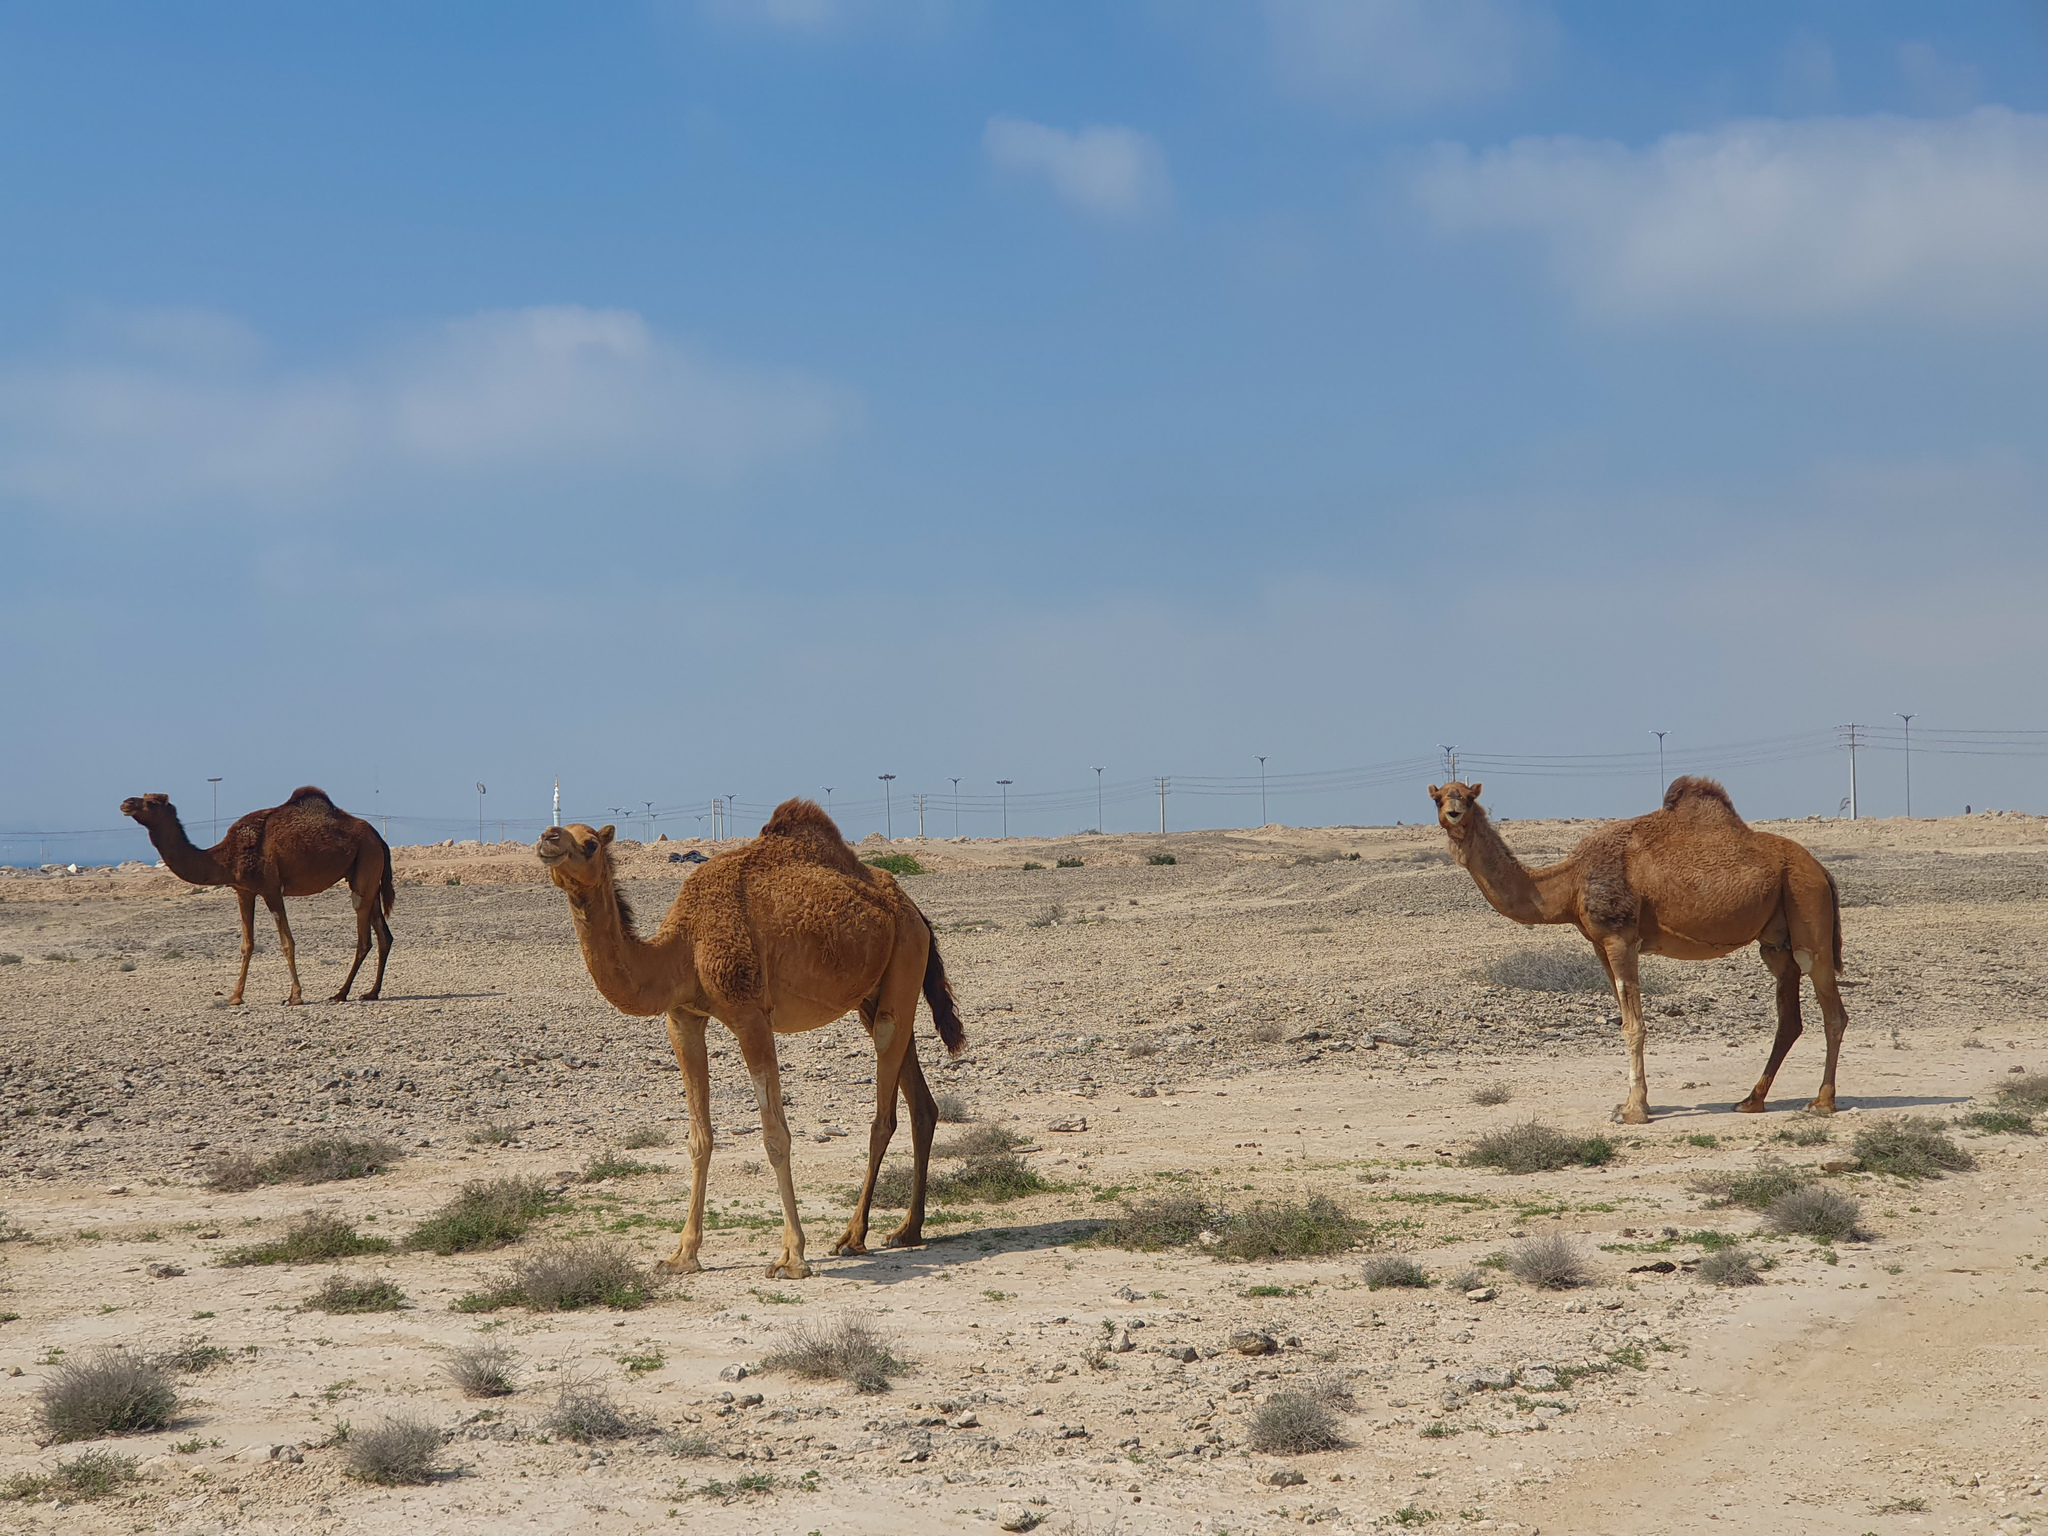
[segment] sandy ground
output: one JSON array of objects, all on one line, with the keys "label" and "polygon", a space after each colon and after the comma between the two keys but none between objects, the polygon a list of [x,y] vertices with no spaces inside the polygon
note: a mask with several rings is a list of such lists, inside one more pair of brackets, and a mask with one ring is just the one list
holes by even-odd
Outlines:
[{"label": "sandy ground", "polygon": [[[1581,1532],[2048,1530],[2048,1154],[2035,1137],[1957,1132],[1979,1166],[1926,1185],[1834,1172],[1876,1236],[1829,1252],[1804,1239],[1760,1239],[1768,1283],[1734,1292],[1632,1267],[1699,1252],[1663,1230],[1752,1232],[1753,1213],[1710,1208],[1689,1182],[1775,1154],[1800,1165],[1844,1159],[1858,1124],[1898,1111],[1953,1118],[2017,1067],[2048,1068],[2048,821],[2008,817],[1786,825],[1834,868],[1845,892],[1852,1025],[1829,1144],[1781,1141],[1819,1076],[1818,1028],[1792,1054],[1771,1116],[1732,1115],[1769,1043],[1769,988],[1754,955],[1654,969],[1651,1126],[1610,1127],[1625,1071],[1608,998],[1491,987],[1488,961],[1577,936],[1520,930],[1486,909],[1431,827],[897,844],[936,872],[907,882],[938,928],[971,1032],[962,1061],[922,1048],[937,1089],[1026,1134],[1053,1194],[941,1212],[922,1250],[824,1258],[862,1160],[871,1055],[851,1020],[783,1045],[814,1279],[764,1281],[777,1225],[749,1086],[733,1051],[713,1058],[718,1153],[705,1270],[636,1312],[464,1315],[450,1305],[550,1238],[615,1230],[651,1258],[669,1249],[687,1191],[681,1088],[659,1027],[612,1012],[587,981],[562,901],[523,846],[404,849],[385,1001],[287,1009],[274,936],[254,961],[247,1008],[226,1009],[238,938],[233,899],[147,872],[1,878],[0,1015],[0,1198],[15,1237],[0,1249],[0,1479],[76,1452],[36,1444],[33,1395],[56,1361],[106,1342],[153,1349],[200,1336],[232,1358],[186,1379],[172,1429],[108,1442],[152,1475],[96,1504],[0,1503],[0,1530],[988,1532],[1005,1504],[1053,1532],[1274,1532],[1293,1527]],[[1571,1233],[1593,1261],[1594,1285],[1552,1294],[1497,1276],[1498,1298],[1363,1287],[1360,1255],[1253,1265],[1076,1243],[1120,1199],[1187,1189],[1227,1203],[1332,1194],[1441,1281],[1530,1233]],[[478,1174],[563,1176],[640,1126],[678,1143],[638,1154],[670,1171],[582,1185],[515,1250],[449,1258],[404,1253],[342,1266],[397,1281],[408,1310],[337,1318],[298,1308],[331,1267],[222,1268],[218,1254],[318,1208],[395,1237]],[[884,1395],[751,1373],[795,1323],[872,1316],[916,1365]],[[361,1181],[215,1194],[204,1176],[224,1149],[268,1152],[318,1133],[387,1134],[410,1149],[396,1169]],[[404,1409],[446,1428],[448,1476],[423,1488],[373,1489],[344,1478],[330,1435]],[[1245,1427],[1267,1394],[1300,1380],[1349,1383],[1344,1449],[1289,1459],[1250,1452]],[[1456,1163],[1478,1134],[1531,1116],[1619,1143],[1612,1166],[1514,1177]],[[561,1380],[603,1380],[650,1432],[588,1451],[538,1430]],[[443,1352],[488,1328],[521,1353],[526,1389],[489,1405],[465,1400],[438,1374]],[[292,908],[308,996],[333,989],[353,944],[345,897],[333,892]],[[666,906],[690,843],[624,851],[639,909]],[[1528,858],[1554,856],[1589,824],[1510,823],[1505,835]],[[709,1434],[716,1457],[673,1455],[664,1434]],[[1258,1358],[1228,1348],[1249,1327],[1280,1342]],[[469,1142],[486,1122],[518,1128],[509,1148]],[[1499,1082],[1513,1099],[1482,1109],[1474,1087]],[[1498,1391],[1459,1377],[1521,1370]],[[1540,1369],[1584,1372],[1546,1391]]]}]

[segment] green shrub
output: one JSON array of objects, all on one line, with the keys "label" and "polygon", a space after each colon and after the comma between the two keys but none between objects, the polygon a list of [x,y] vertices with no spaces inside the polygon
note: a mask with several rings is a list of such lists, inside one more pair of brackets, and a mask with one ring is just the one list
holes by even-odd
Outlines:
[{"label": "green shrub", "polygon": [[1259,1202],[1228,1216],[1217,1230],[1217,1240],[1212,1251],[1221,1257],[1254,1260],[1324,1256],[1350,1250],[1365,1237],[1371,1228],[1328,1197],[1317,1194],[1302,1202],[1274,1203]]},{"label": "green shrub", "polygon": [[1044,870],[1046,867],[1043,863],[1034,861],[1026,861],[1021,866],[1022,870],[1027,872]]},{"label": "green shrub", "polygon": [[49,1474],[17,1473],[0,1484],[0,1498],[30,1502],[54,1501],[65,1503],[84,1502],[106,1496],[139,1478],[136,1459],[94,1448],[69,1461],[59,1460]]},{"label": "green shrub", "polygon": [[939,1201],[999,1203],[1050,1190],[1054,1187],[1043,1179],[1022,1159],[1011,1152],[968,1157],[957,1171],[949,1171],[930,1179],[930,1194]]},{"label": "green shrub", "polygon": [[907,876],[920,875],[928,873],[915,856],[905,853],[893,853],[863,856],[862,862],[872,867],[886,871],[896,876]]},{"label": "green shrub", "polygon": [[1951,1140],[1936,1121],[1921,1117],[1904,1117],[1879,1121],[1856,1132],[1852,1149],[1863,1170],[1912,1179],[1940,1179],[1944,1170],[1959,1171],[1975,1167],[1974,1157]]},{"label": "green shrub", "polygon": [[1532,1119],[1524,1124],[1485,1134],[1461,1160],[1467,1165],[1496,1167],[1508,1173],[1521,1174],[1553,1170],[1575,1165],[1600,1166],[1612,1161],[1617,1151],[1605,1136],[1574,1137]]},{"label": "green shrub", "polygon": [[1154,866],[1171,866],[1177,863],[1176,857],[1171,854],[1154,854],[1148,857],[1148,864]]},{"label": "green shrub", "polygon": [[329,1213],[307,1212],[288,1228],[283,1237],[267,1243],[237,1247],[220,1259],[222,1266],[235,1267],[310,1262],[388,1252],[393,1245],[384,1238],[359,1235],[351,1223]]},{"label": "green shrub", "polygon": [[1735,1173],[1719,1172],[1702,1175],[1691,1180],[1689,1186],[1695,1192],[1708,1196],[1710,1208],[1737,1205],[1762,1211],[1785,1194],[1810,1185],[1813,1176],[1809,1171],[1793,1168],[1779,1160],[1765,1158],[1749,1171]]},{"label": "green shrub", "polygon": [[1991,1109],[1971,1112],[1963,1117],[1963,1123],[1975,1129],[1988,1133],[2001,1134],[2006,1133],[2033,1134],[2033,1113],[2018,1109]]},{"label": "green shrub", "polygon": [[1061,857],[1056,860],[1056,868],[1079,868],[1084,866],[1084,860],[1078,857]]},{"label": "green shrub", "polygon": [[1190,1195],[1169,1195],[1155,1199],[1123,1206],[1121,1215],[1100,1225],[1087,1241],[1091,1243],[1145,1252],[1153,1252],[1192,1244],[1200,1233],[1212,1229],[1222,1213],[1203,1198]]},{"label": "green shrub", "polygon": [[1776,1132],[1773,1139],[1799,1146],[1812,1146],[1826,1144],[1831,1140],[1831,1128],[1824,1123],[1818,1121],[1782,1130]]},{"label": "green shrub", "polygon": [[609,1179],[668,1172],[665,1167],[622,1156],[608,1149],[592,1157],[578,1175],[580,1182],[594,1183]]},{"label": "green shrub", "polygon": [[384,1278],[335,1274],[330,1276],[317,1291],[301,1305],[301,1310],[315,1310],[330,1314],[358,1314],[399,1310],[407,1306],[407,1298],[398,1285]]},{"label": "green shrub", "polygon": [[408,1249],[428,1249],[442,1256],[501,1247],[523,1236],[535,1219],[549,1208],[553,1199],[539,1179],[507,1177],[466,1182],[457,1196],[413,1230],[404,1240]]}]

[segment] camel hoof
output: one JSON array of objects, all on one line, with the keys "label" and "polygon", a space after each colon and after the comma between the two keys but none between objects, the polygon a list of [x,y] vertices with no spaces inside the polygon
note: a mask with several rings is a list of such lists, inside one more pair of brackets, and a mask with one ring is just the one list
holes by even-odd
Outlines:
[{"label": "camel hoof", "polygon": [[1766,1104],[1765,1099],[1753,1094],[1733,1107],[1735,1112],[1746,1113],[1762,1113],[1766,1111]]},{"label": "camel hoof", "polygon": [[1646,1108],[1638,1108],[1624,1103],[1616,1105],[1611,1116],[1614,1123],[1634,1125],[1648,1124],[1652,1120]]},{"label": "camel hoof", "polygon": [[800,1260],[793,1261],[783,1260],[769,1266],[764,1277],[772,1280],[777,1279],[800,1280],[811,1277],[813,1271],[811,1266]]},{"label": "camel hoof", "polygon": [[848,1237],[841,1237],[829,1251],[833,1256],[866,1256],[869,1252],[865,1242]]},{"label": "camel hoof", "polygon": [[678,1258],[670,1257],[658,1261],[653,1267],[656,1273],[665,1274],[693,1274],[701,1272],[702,1267],[699,1261],[693,1257]]},{"label": "camel hoof", "polygon": [[889,1234],[884,1240],[884,1247],[889,1249],[904,1248],[923,1245],[921,1230],[916,1231],[901,1231]]},{"label": "camel hoof", "polygon": [[347,992],[343,991],[332,995],[326,1000],[330,1003],[340,1003],[348,1000]]},{"label": "camel hoof", "polygon": [[1832,1115],[1836,1112],[1836,1105],[1832,1095],[1814,1098],[1806,1107],[1809,1113]]}]

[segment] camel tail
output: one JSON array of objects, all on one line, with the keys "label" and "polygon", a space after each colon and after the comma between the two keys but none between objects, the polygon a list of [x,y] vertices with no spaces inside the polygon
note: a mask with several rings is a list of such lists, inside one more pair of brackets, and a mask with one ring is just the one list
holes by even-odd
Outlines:
[{"label": "camel tail", "polygon": [[380,898],[383,915],[388,919],[395,905],[395,887],[392,854],[388,844],[383,845],[383,866],[381,879]]},{"label": "camel tail", "polygon": [[1844,970],[1843,937],[1839,891],[1833,874],[1823,866],[1828,881],[1833,911],[1833,967],[1838,976]]},{"label": "camel tail", "polygon": [[941,956],[935,933],[931,933],[927,922],[930,939],[927,963],[923,980],[923,994],[930,1008],[940,1037],[949,1055],[958,1056],[966,1047],[965,1028],[957,1010],[955,999]]}]

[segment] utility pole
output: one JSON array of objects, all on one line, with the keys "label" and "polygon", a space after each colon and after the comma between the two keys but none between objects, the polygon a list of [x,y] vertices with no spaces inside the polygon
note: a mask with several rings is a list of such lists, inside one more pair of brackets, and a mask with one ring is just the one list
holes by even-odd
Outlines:
[{"label": "utility pole", "polygon": [[1159,830],[1162,835],[1166,832],[1166,799],[1170,785],[1170,778],[1166,776],[1159,776],[1155,778],[1159,800]]},{"label": "utility pole", "polygon": [[643,802],[646,809],[644,840],[651,843],[653,839],[653,826],[654,816],[651,799]]},{"label": "utility pole", "polygon": [[1660,799],[1668,788],[1668,780],[1665,775],[1665,761],[1664,748],[1665,738],[1668,733],[1664,730],[1657,730],[1649,732],[1657,737],[1659,745]]},{"label": "utility pole", "polygon": [[1014,781],[1007,779],[997,781],[1002,790],[1002,837],[1007,840],[1007,788]]},{"label": "utility pole", "polygon": [[1266,786],[1266,767],[1267,757],[1262,755],[1257,758],[1261,766],[1260,780],[1261,788],[1261,827],[1268,824]]},{"label": "utility pole", "polygon": [[833,791],[833,786],[821,786],[827,798],[827,807],[828,817],[832,815],[831,808],[831,798]]},{"label": "utility pole", "polygon": [[553,787],[553,826],[560,828],[560,796],[559,777],[555,776]]},{"label": "utility pole", "polygon": [[727,794],[726,799],[727,819],[727,827],[728,835],[732,835],[731,830],[731,814],[736,804],[736,794]]},{"label": "utility pole", "polygon": [[1904,748],[1905,752],[1905,764],[1906,818],[1911,819],[1910,729],[1910,724],[1913,714],[1894,712],[1905,724]]},{"label": "utility pole", "polygon": [[925,814],[926,794],[920,791],[917,796],[918,839],[923,842],[926,836],[925,829]]},{"label": "utility pole", "polygon": [[1440,748],[1445,754],[1447,778],[1452,781],[1456,780],[1457,769],[1456,768],[1457,748],[1455,744],[1439,744]]},{"label": "utility pole", "polygon": [[1103,834],[1103,798],[1102,779],[1103,767],[1095,766],[1093,770],[1098,776],[1098,822],[1096,830],[1099,836]]},{"label": "utility pole", "polygon": [[714,842],[720,839],[720,803],[718,797],[714,796],[711,801],[708,813],[710,824],[710,837]]},{"label": "utility pole", "polygon": [[218,844],[218,784],[223,780],[218,776],[208,778],[207,782],[212,786],[213,808],[212,817],[213,841]]},{"label": "utility pole", "polygon": [[475,786],[478,796],[478,842],[481,848],[483,844],[483,802],[487,787],[479,780]]},{"label": "utility pole", "polygon": [[960,834],[960,810],[958,786],[960,781],[959,777],[955,776],[950,778],[954,788],[955,833],[957,838]]},{"label": "utility pole", "polygon": [[893,842],[893,826],[891,800],[891,782],[897,776],[892,773],[878,775],[885,788],[885,836]]},{"label": "utility pole", "polygon": [[1858,819],[1856,752],[1859,744],[1857,736],[1858,726],[1852,723],[1847,726],[1847,743],[1850,759],[1850,779],[1849,816],[1851,820]]}]

